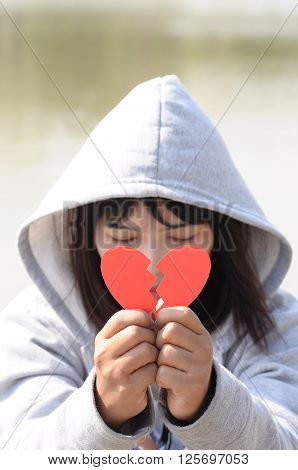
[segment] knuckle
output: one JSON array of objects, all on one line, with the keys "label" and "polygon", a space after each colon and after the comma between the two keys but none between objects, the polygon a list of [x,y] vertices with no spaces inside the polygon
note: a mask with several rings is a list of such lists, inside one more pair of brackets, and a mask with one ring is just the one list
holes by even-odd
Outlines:
[{"label": "knuckle", "polygon": [[106,350],[101,346],[97,346],[94,352],[93,359],[94,363],[98,364],[99,365],[104,364],[106,359]]},{"label": "knuckle", "polygon": [[183,318],[188,315],[189,315],[190,308],[186,306],[179,306],[177,307],[180,312],[180,313],[179,317],[180,316]]},{"label": "knuckle", "polygon": [[125,309],[121,309],[114,314],[115,315],[116,315],[120,318],[124,318],[125,313]]},{"label": "knuckle", "polygon": [[213,357],[213,345],[211,336],[208,332],[208,336],[205,337],[205,343],[204,347],[205,353],[209,359],[212,357]]},{"label": "knuckle", "polygon": [[146,367],[147,367],[147,371],[149,375],[149,376],[154,375],[155,377],[158,368],[156,364],[157,363],[152,362],[150,363],[148,363]]},{"label": "knuckle", "polygon": [[158,368],[156,364],[155,363],[151,363],[150,366],[148,373],[150,383],[154,383],[155,381],[158,370]]},{"label": "knuckle", "polygon": [[110,380],[112,377],[112,371],[110,367],[108,366],[106,367],[102,367],[101,369],[101,373],[102,377],[106,380]]},{"label": "knuckle", "polygon": [[177,324],[174,322],[169,322],[166,326],[164,332],[165,339],[169,339],[169,340],[173,338],[177,333]]},{"label": "knuckle", "polygon": [[94,348],[96,348],[100,345],[103,340],[101,333],[101,331],[99,331],[95,337],[94,340]]},{"label": "knuckle", "polygon": [[159,379],[162,379],[164,377],[166,370],[166,369],[164,365],[161,365],[158,369],[158,375]]},{"label": "knuckle", "polygon": [[126,394],[127,394],[127,388],[125,384],[121,383],[120,382],[117,388],[117,391],[120,396],[120,398]]},{"label": "knuckle", "polygon": [[158,369],[157,371],[155,380],[157,384],[162,388],[165,380],[166,375],[165,373],[166,371],[164,366],[162,364]]},{"label": "knuckle", "polygon": [[142,345],[141,346],[144,351],[147,355],[152,355],[153,346],[149,343],[148,342],[144,342],[140,344]]},{"label": "knuckle", "polygon": [[155,362],[158,358],[160,351],[159,353],[158,347],[157,349],[154,345],[153,350],[153,357]]},{"label": "knuckle", "polygon": [[153,345],[155,344],[155,340],[156,336],[155,332],[151,330],[148,330],[149,335],[149,339],[150,343],[154,344]]},{"label": "knuckle", "polygon": [[133,339],[137,339],[140,335],[140,330],[139,326],[135,325],[132,325],[128,328],[130,329],[130,333]]},{"label": "knuckle", "polygon": [[112,380],[118,383],[120,383],[122,384],[126,382],[126,374],[123,365],[121,365],[111,369],[111,374],[110,376]]},{"label": "knuckle", "polygon": [[122,309],[118,311],[110,318],[112,318],[117,321],[117,323],[123,330],[127,324],[127,311],[124,309]]},{"label": "knuckle", "polygon": [[155,363],[151,363],[151,366],[152,372],[154,375],[155,376],[157,372],[158,368],[157,364]]},{"label": "knuckle", "polygon": [[120,369],[117,376],[118,383],[122,385],[126,390],[128,386],[130,381],[130,376],[126,373],[124,369]]},{"label": "knuckle", "polygon": [[188,315],[190,310],[189,307],[185,306],[183,306],[182,310],[183,316],[184,316]]},{"label": "knuckle", "polygon": [[171,345],[166,343],[166,344],[163,345],[161,351],[164,358],[168,358],[172,351],[172,349],[173,349]]},{"label": "knuckle", "polygon": [[120,365],[122,364],[116,366],[115,368],[115,364],[113,364],[109,363],[109,364],[102,368],[102,375],[105,379],[115,383],[123,383],[125,380],[125,374],[123,368],[124,367]]}]

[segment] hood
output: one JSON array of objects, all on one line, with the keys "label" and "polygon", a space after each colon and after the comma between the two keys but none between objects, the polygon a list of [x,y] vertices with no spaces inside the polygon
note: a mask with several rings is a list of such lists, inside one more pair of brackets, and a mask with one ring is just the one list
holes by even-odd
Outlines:
[{"label": "hood", "polygon": [[108,199],[112,197],[138,197],[159,196],[218,211],[250,225],[252,237],[252,249],[260,279],[269,298],[273,295],[283,280],[291,264],[292,250],[288,240],[270,223],[236,167],[222,138],[212,122],[192,97],[176,75],[168,75],[148,80],[134,87],[98,124],[32,215],[27,218],[18,229],[17,238],[19,253],[29,275],[43,295],[66,323],[78,332],[86,322],[86,315],[74,285],[74,280],[68,257],[68,252],[63,246],[63,238],[65,234],[64,211],[68,208],[94,201]]}]

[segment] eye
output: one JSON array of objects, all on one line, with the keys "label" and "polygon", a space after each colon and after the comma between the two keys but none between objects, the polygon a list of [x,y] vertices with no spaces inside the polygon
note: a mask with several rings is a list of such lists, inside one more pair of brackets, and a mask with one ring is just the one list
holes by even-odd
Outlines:
[{"label": "eye", "polygon": [[[195,238],[193,234],[193,236],[189,238],[178,238],[172,237],[172,239],[174,243],[185,242],[192,240]],[[111,237],[111,240],[113,240],[113,242],[116,242],[127,243],[131,242],[136,239],[134,238],[128,238],[124,240],[120,240],[117,238]]]},{"label": "eye", "polygon": [[[128,243],[134,241],[132,240],[136,240],[134,238],[128,239],[117,239],[113,237],[111,237],[111,240],[115,242]],[[184,239],[176,238],[172,237],[172,241],[176,243],[182,242],[189,241],[195,238],[194,237],[193,235],[192,237]]]},{"label": "eye", "polygon": [[189,241],[193,239],[194,237],[193,235],[192,237],[184,239],[179,239],[172,237],[172,240],[175,242],[180,242]]},{"label": "eye", "polygon": [[111,240],[117,242],[125,243],[133,241],[133,239],[125,239],[121,240],[123,239],[120,240],[113,237],[111,237]]}]

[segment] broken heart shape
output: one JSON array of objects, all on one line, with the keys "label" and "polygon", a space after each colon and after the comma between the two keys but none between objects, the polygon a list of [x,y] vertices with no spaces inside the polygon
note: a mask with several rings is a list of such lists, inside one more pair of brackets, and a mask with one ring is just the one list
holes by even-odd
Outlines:
[{"label": "broken heart shape", "polygon": [[[100,267],[103,278],[109,291],[121,306],[126,309],[141,309],[149,313],[157,306],[157,301],[149,291],[155,280],[155,276],[147,270],[150,260],[140,251],[131,247],[120,245],[108,250],[103,254]],[[158,311],[162,308],[180,305],[187,306],[200,294],[208,279],[211,268],[211,261],[207,251],[194,245],[183,245],[169,251],[156,265],[157,269],[163,273],[164,277],[156,290],[164,302],[154,313],[156,318]]]}]

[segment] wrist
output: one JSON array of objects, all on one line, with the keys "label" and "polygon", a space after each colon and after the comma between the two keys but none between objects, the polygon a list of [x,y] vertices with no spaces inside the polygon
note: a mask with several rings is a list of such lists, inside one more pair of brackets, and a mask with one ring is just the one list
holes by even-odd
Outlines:
[{"label": "wrist", "polygon": [[194,415],[188,419],[184,420],[178,419],[171,414],[168,408],[168,410],[167,410],[170,416],[170,420],[173,422],[171,423],[182,426],[186,426],[192,424],[200,418],[205,412],[209,406],[215,394],[216,386],[216,374],[215,369],[213,364],[212,367],[208,390],[201,405]]},{"label": "wrist", "polygon": [[116,431],[121,427],[124,422],[125,421],[121,420],[113,419],[108,412],[108,411],[97,391],[96,384],[94,387],[94,392],[95,404],[98,412],[101,417],[108,427]]}]

